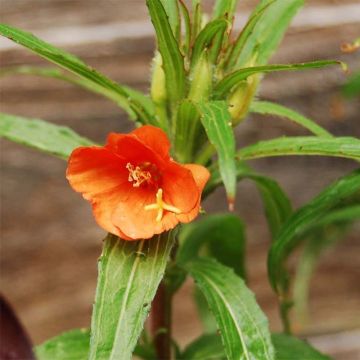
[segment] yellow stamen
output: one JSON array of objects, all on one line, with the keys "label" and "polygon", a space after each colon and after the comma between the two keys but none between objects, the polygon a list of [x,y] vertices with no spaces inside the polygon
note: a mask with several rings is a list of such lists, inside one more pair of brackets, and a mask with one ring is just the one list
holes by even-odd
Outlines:
[{"label": "yellow stamen", "polygon": [[135,168],[131,163],[127,163],[126,168],[129,172],[128,181],[133,183],[133,187],[138,187],[144,182],[150,182],[151,180],[151,173],[148,171],[144,171],[141,167],[137,166]]},{"label": "yellow stamen", "polygon": [[158,210],[157,214],[156,221],[160,222],[163,216],[164,209],[165,210],[175,213],[176,214],[180,214],[181,210],[171,205],[165,203],[162,198],[163,196],[163,189],[159,188],[156,194],[156,203],[148,205],[147,205],[143,208],[146,210]]}]

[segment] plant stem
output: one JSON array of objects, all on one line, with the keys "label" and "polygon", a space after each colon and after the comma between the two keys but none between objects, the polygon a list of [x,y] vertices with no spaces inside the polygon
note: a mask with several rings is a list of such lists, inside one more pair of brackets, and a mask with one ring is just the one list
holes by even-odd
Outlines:
[{"label": "plant stem", "polygon": [[172,297],[168,290],[164,281],[162,281],[159,287],[153,302],[151,312],[151,322],[150,324],[153,337],[154,344],[157,355],[157,359],[162,360],[171,360],[171,303]]}]

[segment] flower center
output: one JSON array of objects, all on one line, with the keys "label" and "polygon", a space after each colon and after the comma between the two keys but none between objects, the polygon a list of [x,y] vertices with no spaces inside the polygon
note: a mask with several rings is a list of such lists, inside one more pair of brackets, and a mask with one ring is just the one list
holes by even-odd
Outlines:
[{"label": "flower center", "polygon": [[143,208],[148,211],[149,210],[157,210],[157,214],[156,221],[160,222],[163,216],[164,209],[165,210],[172,212],[176,214],[180,214],[181,210],[175,207],[164,202],[162,198],[163,196],[163,189],[159,188],[156,194],[156,203],[148,205],[147,205]]},{"label": "flower center", "polygon": [[129,172],[128,181],[132,183],[133,187],[140,187],[140,185],[144,183],[148,183],[148,184],[152,182],[152,175],[150,171],[149,171],[153,166],[152,164],[148,163],[144,163],[137,166],[136,167],[129,162],[129,163],[126,164],[126,168]]}]

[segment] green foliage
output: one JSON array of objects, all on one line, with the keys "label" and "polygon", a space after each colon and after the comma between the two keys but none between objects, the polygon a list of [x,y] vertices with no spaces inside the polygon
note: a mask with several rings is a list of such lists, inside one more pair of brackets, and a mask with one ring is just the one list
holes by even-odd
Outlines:
[{"label": "green foliage", "polygon": [[93,88],[95,92],[101,92],[114,101],[126,111],[127,111],[130,117],[137,119],[141,122],[148,123],[151,118],[151,114],[148,114],[143,106],[138,101],[131,97],[131,93],[125,88],[109,79],[85,64],[80,59],[37,38],[33,35],[5,24],[0,24],[0,34],[25,47],[42,57],[81,77],[88,88]]},{"label": "green foliage", "polygon": [[194,223],[184,225],[179,235],[181,246],[178,251],[177,256],[177,263],[184,264],[198,257],[200,253],[201,249],[206,249],[207,253],[216,259],[221,263],[232,268],[238,275],[244,278],[246,273],[245,268],[245,247],[246,243],[244,225],[237,215],[230,214],[219,214],[215,215],[209,215]]},{"label": "green foliage", "polygon": [[254,295],[246,286],[243,280],[239,277],[229,268],[209,258],[196,259],[184,266],[194,279],[196,284],[204,295],[212,312],[216,319],[225,350],[226,355],[229,360],[240,359],[275,359],[269,331],[267,319],[257,304]]},{"label": "green foliage", "polygon": [[36,356],[38,360],[88,360],[90,337],[90,331],[87,329],[74,329],[50,339],[35,348]]},{"label": "green foliage", "polygon": [[342,178],[328,187],[310,202],[298,210],[289,218],[280,231],[270,249],[268,260],[268,270],[270,283],[276,292],[281,295],[287,293],[289,284],[289,274],[285,265],[286,261],[293,249],[299,245],[303,238],[302,236],[313,226],[315,222],[321,221],[331,210],[339,206],[346,201],[354,198],[360,201],[360,169]]},{"label": "green foliage", "polygon": [[[245,179],[248,179],[254,182],[262,198],[265,212],[272,236],[274,237],[285,221],[292,213],[292,208],[289,200],[287,196],[276,181],[268,177],[257,174],[241,161],[237,161],[236,166],[236,174],[238,182]],[[212,192],[221,182],[220,174],[216,167],[211,171],[211,177],[205,188],[204,193],[205,196]]]},{"label": "green foliage", "polygon": [[284,334],[272,334],[272,340],[276,353],[276,360],[306,360],[304,359],[313,360],[330,360],[331,358],[319,352],[306,342],[299,339],[295,337]]},{"label": "green foliage", "polygon": [[177,41],[174,35],[165,10],[160,0],[147,0],[147,4],[152,22],[156,31],[158,47],[162,57],[166,80],[166,86],[169,98],[173,105],[177,103],[184,96],[185,88],[185,78],[184,61]]},{"label": "green foliage", "polygon": [[243,160],[253,159],[266,157],[292,155],[315,155],[339,157],[353,159],[359,161],[360,159],[360,140],[356,138],[350,137],[324,138],[324,137],[307,136],[309,137],[283,137],[259,142],[241,149],[237,153],[238,157]]},{"label": "green foliage", "polygon": [[67,159],[73,150],[80,146],[88,146],[94,144],[89,140],[80,136],[70,129],[66,127],[53,124],[37,119],[30,119],[8,114],[0,113],[0,136],[10,140],[36,149],[56,156],[65,159]]},{"label": "green foliage", "polygon": [[219,166],[220,172],[228,197],[229,204],[233,204],[235,199],[236,187],[236,177],[235,154],[235,143],[234,134],[231,125],[231,118],[225,102],[217,101],[215,102],[211,102],[199,104],[199,107],[201,111],[201,121],[204,127],[210,142],[211,142],[216,149],[219,159]]},{"label": "green foliage", "polygon": [[360,71],[358,71],[350,77],[346,83],[344,85],[342,89],[342,94],[347,98],[353,98],[359,95],[360,93]]},{"label": "green foliage", "polygon": [[329,60],[330,61],[315,61],[306,63],[292,64],[280,64],[259,66],[251,67],[247,67],[243,68],[231,73],[226,76],[215,86],[214,91],[214,97],[218,99],[222,99],[226,97],[231,90],[252,75],[260,73],[267,73],[279,71],[288,71],[308,69],[315,68],[319,68],[332,65],[341,64],[341,62]]},{"label": "green foliage", "polygon": [[174,240],[174,232],[168,232],[149,240],[131,241],[125,241],[110,235],[105,239],[103,252],[99,260],[99,275],[91,326],[90,359],[130,359],[138,339],[141,333],[144,322],[150,309],[150,305],[155,295],[158,286],[163,276],[165,269]]},{"label": "green foliage", "polygon": [[333,137],[329,132],[318,125],[312,120],[300,114],[295,111],[284,106],[266,101],[253,101],[250,107],[250,112],[256,113],[264,115],[273,115],[281,117],[288,119],[301,126],[307,129],[315,135],[322,137]]},{"label": "green foliage", "polygon": [[[314,349],[310,344],[295,337],[283,334],[272,334],[271,338],[275,351],[275,360],[330,360],[330,358]],[[181,359],[186,360],[224,360],[226,359],[219,335],[213,334],[209,335],[205,335],[198,338],[186,347],[182,355]]]},{"label": "green foliage", "polygon": [[239,0],[217,0],[214,6],[213,15],[214,18],[222,17],[226,17],[230,20],[231,20],[235,12],[238,1]]}]

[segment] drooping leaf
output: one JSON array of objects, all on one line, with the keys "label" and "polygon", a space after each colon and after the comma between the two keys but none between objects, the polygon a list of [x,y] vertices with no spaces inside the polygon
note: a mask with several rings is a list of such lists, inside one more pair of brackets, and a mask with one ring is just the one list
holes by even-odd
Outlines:
[{"label": "drooping leaf", "polygon": [[[257,174],[242,161],[237,161],[236,165],[237,181],[248,179],[254,182],[262,198],[263,205],[269,226],[273,237],[275,236],[285,221],[292,213],[292,207],[288,197],[276,181],[268,177]],[[211,177],[206,186],[203,195],[206,196],[212,192],[215,188],[221,184],[221,179],[220,174],[216,166],[211,168]]]},{"label": "drooping leaf", "polygon": [[30,119],[13,115],[0,113],[0,136],[15,142],[32,147],[38,150],[46,152],[61,158],[66,159],[76,147],[93,145],[94,143],[87,139],[80,136],[68,127],[60,126],[37,119]]},{"label": "drooping leaf", "polygon": [[253,294],[246,286],[244,282],[240,277],[236,276],[232,270],[212,259],[203,258],[192,261],[184,266],[195,281],[207,300],[209,306],[214,315],[217,322],[227,358],[230,360],[247,359],[273,359],[275,358],[269,332],[267,319],[257,304]]},{"label": "drooping leaf", "polygon": [[239,84],[250,76],[259,73],[266,73],[280,71],[290,71],[324,67],[337,64],[343,66],[341,62],[333,60],[324,60],[320,61],[316,61],[304,63],[292,64],[280,64],[268,65],[249,67],[243,68],[239,70],[233,72],[224,77],[214,88],[214,97],[218,99],[222,99],[226,97],[231,89]]},{"label": "drooping leaf", "polygon": [[[284,334],[272,334],[271,338],[275,351],[275,360],[330,360],[330,357],[326,356],[315,349],[310,344],[295,337]],[[226,359],[225,353],[219,335],[215,334],[205,335],[201,336],[188,345],[182,354],[181,359],[186,360],[222,360]]]},{"label": "drooping leaf", "polygon": [[201,113],[201,121],[204,127],[210,142],[213,144],[217,152],[219,159],[219,166],[220,172],[228,197],[229,204],[233,204],[235,199],[236,187],[236,176],[235,151],[235,142],[233,130],[231,124],[231,117],[228,111],[226,103],[223,101],[213,101],[215,102],[202,103],[198,105]]},{"label": "drooping leaf", "polygon": [[91,325],[90,360],[106,359],[113,360],[130,358],[142,329],[158,286],[163,276],[174,240],[174,232],[167,232],[148,240],[132,241],[125,241],[110,235],[105,239],[103,252],[99,261],[99,274]]},{"label": "drooping leaf", "polygon": [[333,209],[354,196],[360,201],[360,168],[337,181],[329,186],[310,202],[296,211],[285,223],[276,238],[269,251],[268,266],[269,280],[274,290],[281,295],[287,293],[289,285],[289,274],[286,267],[286,261],[293,249],[297,247],[303,239],[301,234],[305,234],[308,229],[315,223],[319,221]]},{"label": "drooping leaf", "polygon": [[229,20],[231,20],[235,12],[238,1],[239,0],[217,0],[214,6],[213,17],[216,18],[222,17],[226,16]]},{"label": "drooping leaf", "polygon": [[186,347],[181,355],[180,359],[183,360],[225,360],[226,358],[225,352],[222,344],[220,336],[216,334],[209,334],[207,335],[203,335],[196,339]]},{"label": "drooping leaf", "polygon": [[272,340],[276,353],[276,360],[314,360],[331,360],[330,357],[321,353],[314,348],[308,343],[297,338],[296,337],[284,334],[272,334]]},{"label": "drooping leaf", "polygon": [[307,129],[315,135],[322,137],[332,137],[332,135],[326,130],[317,124],[312,120],[293,110],[279,104],[274,103],[266,101],[253,101],[250,107],[250,112],[266,115],[273,115],[286,118]]},{"label": "drooping leaf", "polygon": [[42,57],[60,66],[82,78],[88,88],[92,88],[95,92],[103,92],[108,97],[112,99],[128,113],[130,117],[135,118],[144,123],[148,123],[151,117],[137,100],[131,98],[131,94],[125,88],[109,79],[87,65],[78,58],[39,39],[33,35],[5,24],[0,24],[0,34],[25,47]]},{"label": "drooping leaf", "polygon": [[291,155],[313,155],[330,156],[354,159],[360,161],[360,140],[352,137],[343,137],[329,138],[310,136],[305,137],[284,137],[261,141],[255,144],[240,149],[237,153],[239,159],[246,160],[267,157]]},{"label": "drooping leaf", "polygon": [[228,23],[225,19],[218,19],[207,23],[207,24],[197,37],[193,47],[192,55],[191,60],[191,67],[193,68],[196,64],[199,58],[205,49],[209,48],[213,43],[214,39],[220,34],[220,35],[224,33],[227,27]]},{"label": "drooping leaf", "polygon": [[[334,246],[343,238],[350,228],[353,223],[360,220],[360,205],[347,204],[334,210],[324,216],[318,221],[313,224],[301,237],[305,240],[305,245],[298,262],[294,282],[293,292],[294,304],[294,308],[296,315],[297,323],[301,325],[307,323],[308,313],[307,309],[308,307],[309,287],[312,276],[321,257],[325,251]],[[354,198],[354,202],[360,202],[360,195],[358,199]]]},{"label": "drooping leaf", "polygon": [[90,333],[89,329],[76,329],[64,333],[48,340],[42,344],[35,347],[35,352],[38,360],[87,360],[89,355]]},{"label": "drooping leaf", "polygon": [[[48,67],[29,66],[24,66],[6,68],[0,71],[0,76],[20,74],[25,75],[32,75],[52,78],[68,82],[72,84],[83,88],[89,91],[96,93],[116,102],[117,102],[117,95],[110,91],[106,91],[101,87],[86,79],[74,76],[70,76],[60,69]],[[154,116],[154,106],[150,98],[144,94],[138,91],[124,85],[122,85],[123,90],[127,93],[129,97],[133,99],[143,107],[146,113],[152,115],[147,119],[147,123],[157,125]]]},{"label": "drooping leaf", "polygon": [[233,269],[241,277],[245,278],[245,238],[244,225],[238,216],[231,214],[218,214],[214,215],[209,215],[194,223],[184,225],[179,235],[180,246],[177,255],[177,263],[186,263],[198,257],[201,248],[206,247],[209,253],[217,260],[221,263]]},{"label": "drooping leaf", "polygon": [[152,22],[156,33],[158,47],[162,57],[166,80],[166,86],[169,98],[174,105],[183,98],[185,90],[185,79],[184,60],[180,51],[178,43],[173,33],[165,10],[160,0],[147,0],[147,4]]},{"label": "drooping leaf", "polygon": [[[257,65],[263,65],[267,63],[271,55],[277,48],[284,34],[288,27],[290,22],[299,9],[303,6],[305,0],[277,0],[270,6],[268,6],[261,17],[261,21],[258,21],[247,37],[245,43],[242,47],[239,56],[237,57],[236,66],[238,68],[246,66],[250,64]],[[254,18],[263,8],[274,1],[272,0],[262,0],[252,13],[250,18]]]}]

